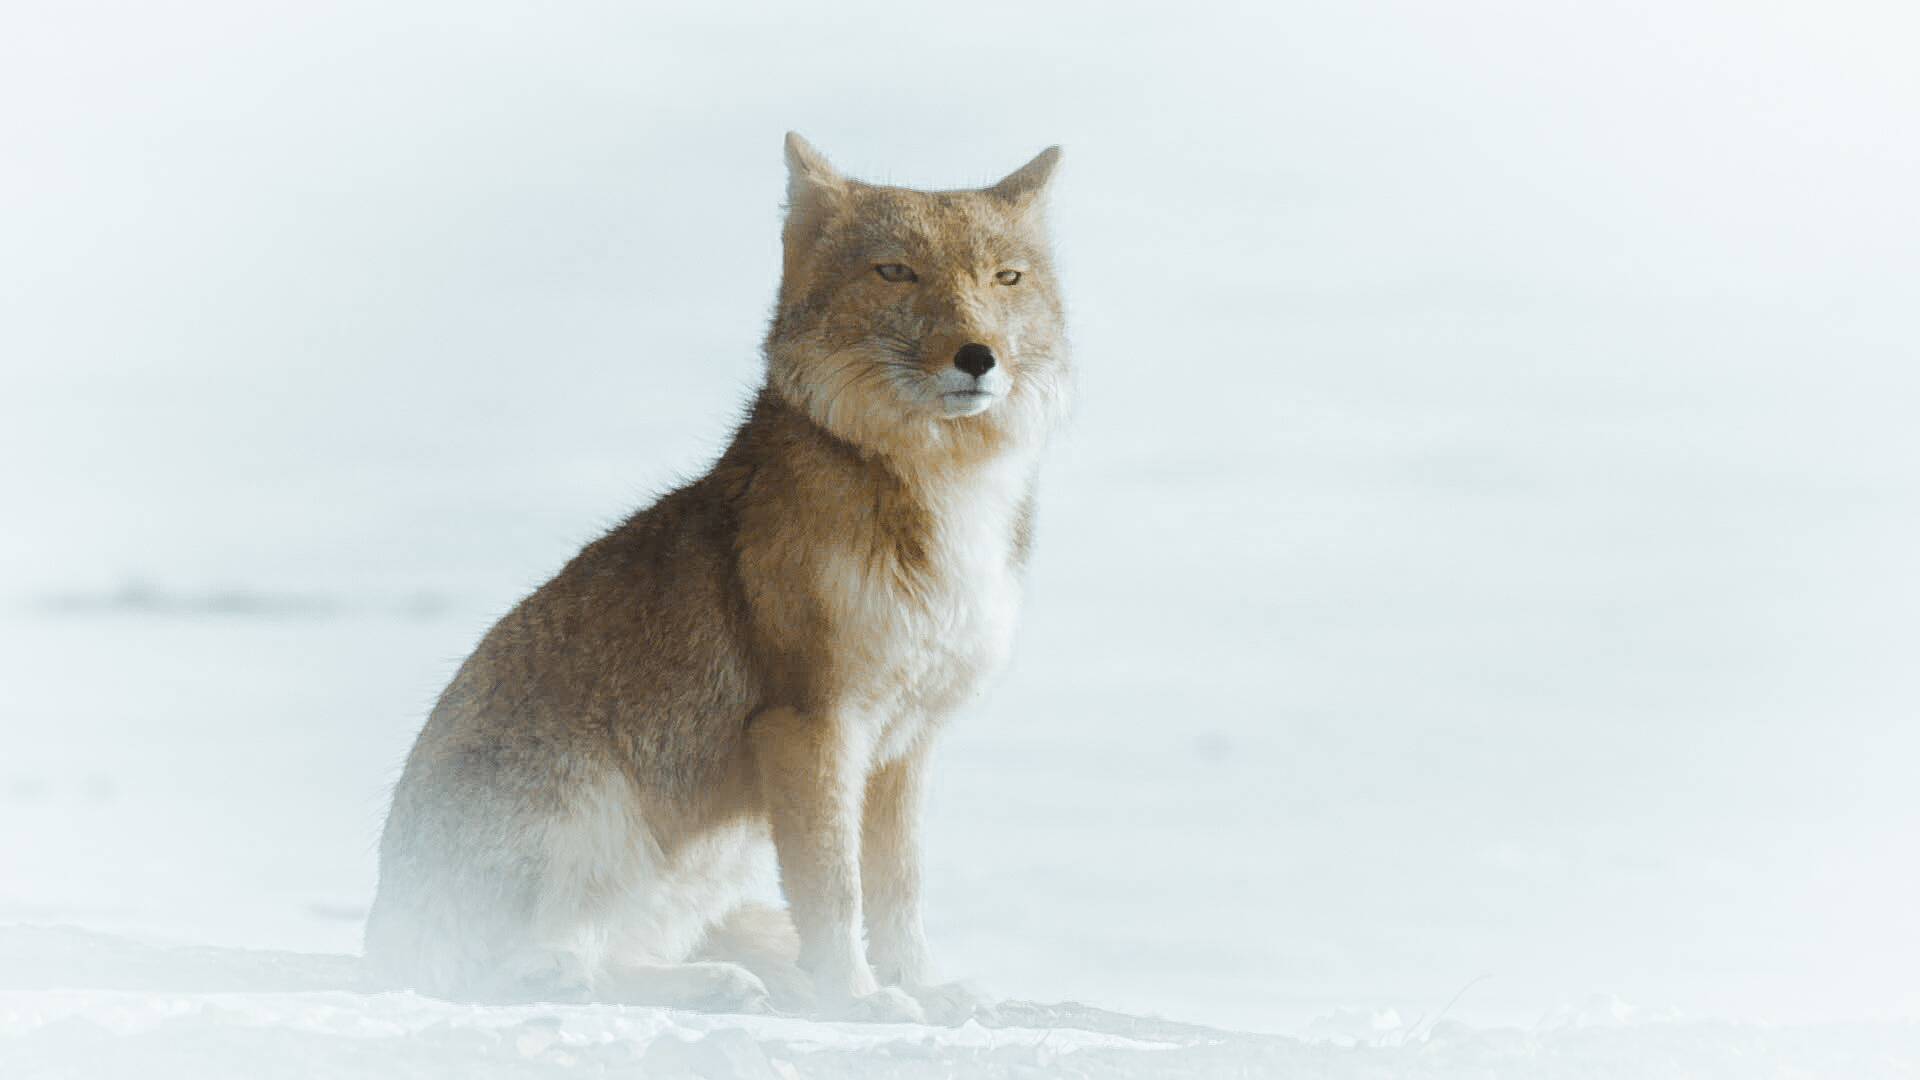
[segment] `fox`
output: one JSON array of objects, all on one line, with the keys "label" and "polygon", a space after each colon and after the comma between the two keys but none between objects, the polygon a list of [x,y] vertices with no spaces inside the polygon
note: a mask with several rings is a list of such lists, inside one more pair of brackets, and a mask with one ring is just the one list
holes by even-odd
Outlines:
[{"label": "fox", "polygon": [[[436,701],[395,783],[378,850],[378,883],[364,931],[364,969],[377,985],[472,1002],[591,1001],[880,1021],[962,1022],[993,1003],[970,984],[940,981],[923,931],[920,823],[932,748],[951,715],[978,697],[1008,659],[1033,541],[1040,457],[1069,408],[1072,373],[1046,207],[1058,146],[985,188],[925,191],[853,180],[799,135],[789,132],[778,295],[762,351],[765,376],[717,462],[593,541],[489,629]],[[754,886],[775,873],[785,907],[754,900]]]}]

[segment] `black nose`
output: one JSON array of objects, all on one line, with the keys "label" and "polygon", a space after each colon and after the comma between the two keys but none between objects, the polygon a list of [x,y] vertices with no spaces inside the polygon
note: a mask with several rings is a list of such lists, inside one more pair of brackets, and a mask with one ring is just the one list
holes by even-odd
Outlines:
[{"label": "black nose", "polygon": [[988,346],[978,343],[970,343],[961,347],[957,352],[954,359],[954,365],[960,370],[976,377],[983,376],[996,366],[996,360],[992,351]]}]

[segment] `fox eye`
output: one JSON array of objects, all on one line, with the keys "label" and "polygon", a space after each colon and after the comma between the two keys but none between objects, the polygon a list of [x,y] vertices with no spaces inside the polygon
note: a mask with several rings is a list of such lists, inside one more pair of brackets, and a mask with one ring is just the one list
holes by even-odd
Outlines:
[{"label": "fox eye", "polygon": [[995,280],[1000,284],[1010,286],[1018,283],[1022,278],[1022,272],[1015,270],[1001,270],[995,276]]},{"label": "fox eye", "polygon": [[883,280],[895,283],[900,283],[917,281],[917,276],[912,269],[903,264],[894,263],[876,265],[875,270]]}]

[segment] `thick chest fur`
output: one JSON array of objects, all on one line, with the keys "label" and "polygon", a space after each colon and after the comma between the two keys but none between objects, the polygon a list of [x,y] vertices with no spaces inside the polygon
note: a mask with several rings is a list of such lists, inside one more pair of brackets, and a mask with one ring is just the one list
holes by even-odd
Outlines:
[{"label": "thick chest fur", "polygon": [[866,718],[876,739],[875,756],[884,762],[905,753],[945,716],[981,690],[1007,658],[1022,594],[1015,544],[1028,483],[1027,470],[1007,464],[912,493],[912,506],[889,508],[884,502],[844,523],[843,542],[830,545],[818,567],[816,601],[826,616],[829,654],[840,675],[842,706]]}]

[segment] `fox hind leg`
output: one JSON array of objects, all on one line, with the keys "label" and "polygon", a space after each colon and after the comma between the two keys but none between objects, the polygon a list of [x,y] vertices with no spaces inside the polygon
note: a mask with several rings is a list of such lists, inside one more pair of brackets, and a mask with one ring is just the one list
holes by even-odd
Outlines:
[{"label": "fox hind leg", "polygon": [[492,999],[614,1002],[728,1012],[768,1012],[769,989],[756,975],[737,963],[690,958],[709,922],[736,903],[750,880],[752,837],[742,830],[725,830],[691,841],[667,856],[649,825],[629,782],[615,773],[578,785],[567,811],[527,831],[538,837],[539,861],[523,946],[512,951],[494,973]]}]

